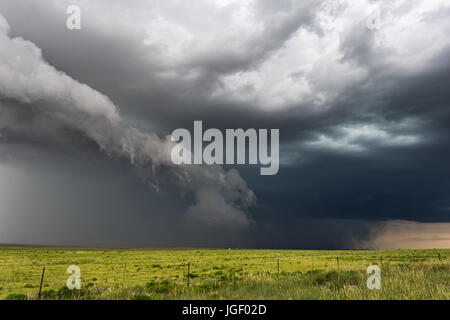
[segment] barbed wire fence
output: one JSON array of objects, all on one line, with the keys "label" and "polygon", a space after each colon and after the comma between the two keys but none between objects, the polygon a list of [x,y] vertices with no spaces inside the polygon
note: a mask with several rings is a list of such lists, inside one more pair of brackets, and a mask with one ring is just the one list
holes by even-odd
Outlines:
[{"label": "barbed wire fence", "polygon": [[[72,264],[79,266],[81,270],[80,279],[84,288],[97,287],[125,288],[136,286],[142,286],[163,281],[175,283],[180,285],[193,286],[208,282],[224,283],[235,280],[256,279],[261,276],[269,276],[292,275],[307,276],[320,271],[337,271],[338,282],[342,272],[358,269],[364,272],[369,265],[376,265],[382,268],[391,265],[408,265],[413,266],[420,263],[432,262],[437,263],[448,263],[449,256],[447,252],[434,251],[408,254],[402,253],[352,253],[339,252],[338,254],[283,254],[282,250],[278,255],[252,255],[220,261],[217,266],[212,266],[201,257],[192,256],[188,259],[157,259],[153,257],[153,261],[139,259],[109,262],[95,261],[84,261],[77,263],[75,258]],[[68,279],[71,275],[66,272],[69,265],[66,261],[44,261],[40,263],[35,262],[26,264],[14,263],[0,264],[0,297],[15,292],[31,294],[40,298],[42,292],[64,288]],[[73,290],[74,298],[78,290]]]}]

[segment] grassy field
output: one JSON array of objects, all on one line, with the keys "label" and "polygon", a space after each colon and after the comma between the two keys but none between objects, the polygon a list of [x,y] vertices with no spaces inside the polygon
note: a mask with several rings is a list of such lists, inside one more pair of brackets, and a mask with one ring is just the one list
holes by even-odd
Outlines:
[{"label": "grassy field", "polygon": [[[122,249],[100,248],[30,247],[2,246],[0,250],[0,299],[37,299],[44,262],[46,264],[41,299],[446,299],[450,299],[450,249],[428,250],[387,250],[383,251],[365,250],[354,251],[266,250],[187,249]],[[371,290],[367,289],[367,266],[375,264],[381,267],[381,290]],[[77,265],[81,270],[81,290],[67,290],[66,281],[69,276],[66,272],[69,265]],[[188,286],[188,262],[190,263],[189,282]]]}]

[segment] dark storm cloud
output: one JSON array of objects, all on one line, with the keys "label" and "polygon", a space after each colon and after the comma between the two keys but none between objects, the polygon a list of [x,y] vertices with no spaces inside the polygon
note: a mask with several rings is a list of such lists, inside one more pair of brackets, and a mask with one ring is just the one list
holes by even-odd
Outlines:
[{"label": "dark storm cloud", "polygon": [[[55,7],[47,3],[37,3],[33,1],[19,1],[14,7],[0,2],[0,9],[12,26],[11,34],[24,37],[41,47],[46,59],[52,65],[78,80],[89,85],[110,97],[119,107],[123,106],[122,114],[146,129],[150,123],[151,129],[163,134],[182,124],[191,124],[193,119],[215,120],[217,111],[230,121],[236,121],[235,113],[249,113],[249,117],[241,118],[262,118],[263,122],[273,122],[278,125],[271,113],[260,116],[258,112],[242,109],[243,105],[217,102],[207,102],[204,96],[221,85],[219,75],[252,69],[279,47],[300,27],[310,28],[314,27],[314,9],[321,2],[306,2],[292,12],[284,10],[287,5],[280,5],[272,1],[257,4],[261,16],[258,22],[263,23],[263,30],[242,41],[244,47],[228,48],[225,38],[218,48],[212,47],[179,63],[171,62],[161,57],[164,53],[157,45],[144,46],[142,43],[143,31],[123,29],[112,14],[108,25],[101,30],[96,24],[96,12],[84,11],[83,29],[78,32],[72,32],[60,26],[65,24],[64,6]],[[173,70],[180,73],[181,78],[193,72],[195,76],[187,80],[160,76],[159,72]],[[32,24],[26,17],[32,14],[36,18]],[[224,124],[213,122],[218,127],[224,127]],[[182,8],[173,11],[182,13]],[[262,121],[256,119],[255,125]],[[212,41],[211,45],[216,46],[216,42]],[[236,37],[233,32],[229,36]]]},{"label": "dark storm cloud", "polygon": [[[41,50],[32,43],[21,38],[9,38],[9,24],[0,16],[0,58],[2,62],[2,71],[0,75],[0,90],[7,100],[14,100],[18,103],[7,111],[13,114],[31,108],[31,115],[27,125],[38,131],[47,121],[51,121],[68,130],[77,131],[82,136],[97,144],[101,151],[114,157],[128,159],[140,176],[158,190],[165,185],[179,185],[181,194],[186,194],[192,199],[192,204],[187,211],[187,215],[209,225],[225,225],[230,228],[242,227],[250,223],[245,211],[254,201],[254,195],[234,168],[225,172],[220,166],[174,166],[170,159],[170,151],[173,145],[169,138],[161,138],[154,133],[145,133],[126,123],[111,100],[97,91],[77,81],[49,65],[42,57]],[[5,122],[2,126],[7,130],[15,130],[15,125]],[[215,210],[211,211],[211,198],[216,203]],[[45,141],[45,136],[38,133],[37,138]],[[17,129],[16,136],[21,133]]]},{"label": "dark storm cloud", "polygon": [[[163,136],[180,127],[191,128],[193,120],[203,120],[204,126],[218,128],[281,128],[281,166],[278,176],[259,177],[255,168],[237,168],[258,197],[257,204],[247,212],[254,223],[246,233],[236,233],[231,237],[219,228],[204,228],[183,219],[177,220],[187,200],[175,197],[180,206],[169,206],[149,190],[136,184],[131,190],[152,194],[151,201],[132,197],[127,190],[122,202],[133,202],[132,212],[144,212],[146,207],[153,206],[167,214],[154,220],[154,224],[170,231],[171,236],[147,236],[141,229],[142,240],[131,239],[130,244],[146,244],[146,239],[155,239],[156,244],[228,245],[233,237],[232,246],[305,247],[355,247],[374,236],[381,221],[395,219],[448,222],[450,201],[447,164],[449,159],[450,46],[445,36],[448,26],[449,8],[426,8],[421,1],[381,7],[387,23],[379,31],[366,28],[365,23],[371,4],[357,5],[340,1],[303,3],[271,1],[245,6],[234,3],[217,7],[200,1],[194,5],[183,4],[175,7],[169,2],[155,3],[154,8],[138,1],[132,4],[128,15],[120,10],[120,4],[98,1],[96,6],[80,1],[83,15],[82,30],[73,32],[65,28],[65,3],[18,1],[13,5],[0,0],[0,12],[11,24],[11,36],[20,36],[37,44],[49,64],[104,94],[117,105],[123,118],[144,132]],[[96,146],[80,132],[43,115],[40,106],[19,109],[16,101],[1,99],[2,152],[4,157],[23,154],[28,147],[39,152],[58,154],[60,148],[74,154],[96,153]],[[120,211],[94,206],[88,212],[109,210],[116,220],[125,221]],[[66,179],[63,172],[70,172],[75,163],[62,165],[56,185]],[[129,230],[144,223],[130,216],[123,228]],[[97,237],[106,242],[115,237],[104,227]],[[111,166],[105,157],[99,156],[98,162]],[[100,207],[107,196],[100,194],[98,200]],[[88,183],[90,175],[88,170],[83,182]],[[118,167],[130,167],[119,160]],[[403,22],[418,15],[414,22]],[[122,189],[105,184],[104,188]],[[91,212],[77,222],[85,221]]]}]

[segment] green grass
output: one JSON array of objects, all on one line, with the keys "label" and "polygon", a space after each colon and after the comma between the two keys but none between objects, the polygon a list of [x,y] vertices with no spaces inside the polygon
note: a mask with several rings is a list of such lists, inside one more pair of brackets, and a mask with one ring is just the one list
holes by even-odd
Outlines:
[{"label": "green grass", "polygon": [[[46,267],[41,296],[44,299],[265,299],[450,299],[450,250],[389,250],[383,251],[365,250],[345,251],[313,250],[231,250],[209,249],[134,249],[27,247],[3,246],[0,250],[0,299],[38,299],[43,263]],[[380,290],[369,290],[366,285],[368,275],[366,271],[369,265],[381,264],[380,254],[383,258]],[[66,268],[73,264],[81,268],[82,290],[68,290],[65,285],[67,279]],[[190,260],[190,287],[187,286],[187,266]],[[281,271],[278,275],[278,257]],[[339,269],[336,261],[339,255]]]}]

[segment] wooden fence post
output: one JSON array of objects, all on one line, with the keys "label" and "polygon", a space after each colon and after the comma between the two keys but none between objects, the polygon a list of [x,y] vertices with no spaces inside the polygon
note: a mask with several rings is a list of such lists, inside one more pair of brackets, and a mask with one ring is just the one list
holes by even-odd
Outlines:
[{"label": "wooden fence post", "polygon": [[38,296],[40,301],[41,298],[41,293],[43,282],[45,272],[46,264],[47,263],[44,263],[41,277],[39,292]]},{"label": "wooden fence post", "polygon": [[337,261],[338,275],[338,283],[339,285],[340,277],[340,268],[339,259],[339,255],[337,255]]},{"label": "wooden fence post", "polygon": [[381,253],[380,258],[380,265],[382,268],[383,264],[383,257]]},{"label": "wooden fence post", "polygon": [[438,253],[438,258],[440,262],[441,260],[441,256],[439,251]]},{"label": "wooden fence post", "polygon": [[190,282],[190,261],[188,261],[188,266],[187,281],[187,285],[189,288]]}]

